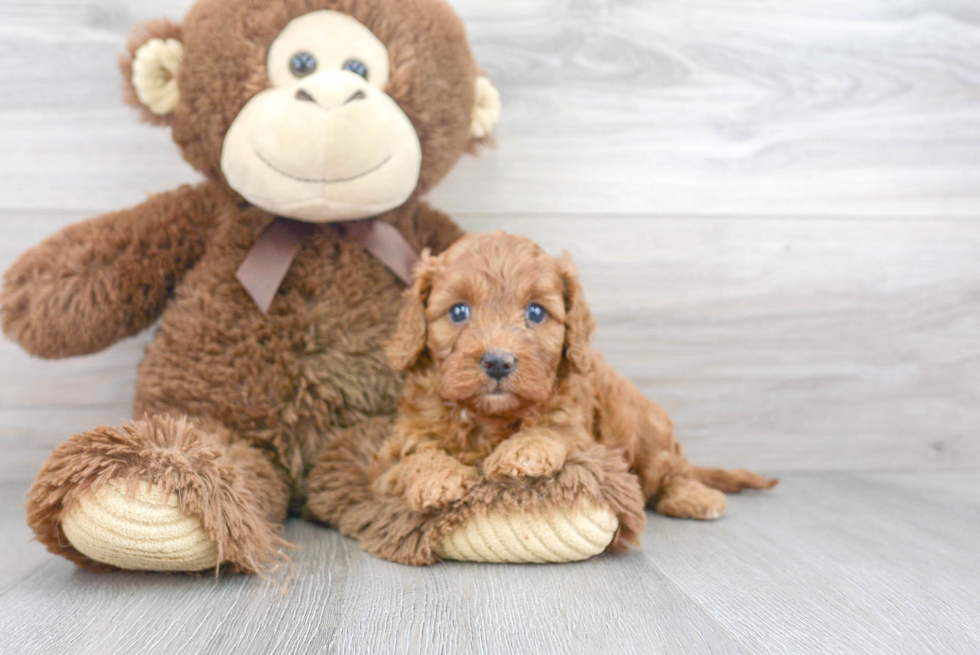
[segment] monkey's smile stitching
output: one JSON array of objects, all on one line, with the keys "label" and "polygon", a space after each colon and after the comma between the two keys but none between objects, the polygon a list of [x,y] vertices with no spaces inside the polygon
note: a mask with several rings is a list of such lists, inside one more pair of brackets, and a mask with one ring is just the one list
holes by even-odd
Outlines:
[{"label": "monkey's smile stitching", "polygon": [[279,174],[294,180],[306,183],[320,183],[329,184],[347,182],[355,180],[366,176],[376,171],[385,165],[393,156],[389,155],[379,163],[373,167],[359,174],[350,177],[337,179],[312,179],[302,178],[288,173],[278,168],[266,159],[261,153],[256,150],[255,153],[259,160],[271,169]]}]

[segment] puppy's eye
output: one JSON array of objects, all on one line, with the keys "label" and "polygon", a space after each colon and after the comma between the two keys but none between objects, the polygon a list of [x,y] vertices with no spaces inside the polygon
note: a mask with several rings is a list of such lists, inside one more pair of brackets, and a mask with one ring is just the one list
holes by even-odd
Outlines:
[{"label": "puppy's eye", "polygon": [[456,324],[461,324],[466,322],[470,317],[470,307],[465,303],[458,303],[449,310],[449,317],[451,321]]},{"label": "puppy's eye", "polygon": [[341,69],[355,73],[363,78],[367,79],[368,75],[368,68],[363,62],[357,59],[348,59],[343,65]]},{"label": "puppy's eye", "polygon": [[526,313],[526,317],[529,322],[539,324],[543,322],[547,317],[547,311],[539,304],[533,303],[528,306]]},{"label": "puppy's eye", "polygon": [[292,56],[289,64],[290,70],[295,77],[299,78],[307,76],[313,73],[317,67],[317,60],[312,54],[305,52],[299,52]]}]

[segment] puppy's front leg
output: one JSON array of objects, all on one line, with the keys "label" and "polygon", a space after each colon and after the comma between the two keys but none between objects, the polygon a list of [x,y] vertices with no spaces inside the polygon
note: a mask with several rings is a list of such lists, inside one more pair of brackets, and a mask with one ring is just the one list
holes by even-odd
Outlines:
[{"label": "puppy's front leg", "polygon": [[462,498],[479,477],[475,467],[465,465],[443,451],[437,450],[426,450],[408,455],[385,471],[374,483],[374,488],[377,493],[388,495],[403,495],[409,507],[416,511],[427,511],[441,509]]},{"label": "puppy's front leg", "polygon": [[483,464],[483,472],[486,477],[496,480],[550,477],[560,470],[564,464],[568,453],[567,447],[562,439],[554,431],[542,429],[534,429],[520,432],[502,442],[486,459]]}]

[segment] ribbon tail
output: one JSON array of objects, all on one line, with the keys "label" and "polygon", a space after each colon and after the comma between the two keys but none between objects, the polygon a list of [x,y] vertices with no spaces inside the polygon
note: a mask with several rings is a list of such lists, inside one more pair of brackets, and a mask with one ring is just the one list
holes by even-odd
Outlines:
[{"label": "ribbon tail", "polygon": [[368,219],[347,224],[348,234],[363,247],[382,262],[400,279],[407,285],[412,285],[412,272],[415,266],[420,260],[420,256],[397,229],[390,224],[378,219]]},{"label": "ribbon tail", "polygon": [[[236,272],[236,277],[261,311],[267,313],[303,242],[315,229],[315,225],[291,219],[278,217],[261,233]],[[372,218],[345,224],[349,236],[377,258],[407,285],[411,285],[413,268],[420,259],[419,255],[395,227],[381,220]]]},{"label": "ribbon tail", "polygon": [[246,291],[263,313],[267,313],[304,240],[314,229],[314,225],[280,217],[274,220],[259,236],[235,275]]}]

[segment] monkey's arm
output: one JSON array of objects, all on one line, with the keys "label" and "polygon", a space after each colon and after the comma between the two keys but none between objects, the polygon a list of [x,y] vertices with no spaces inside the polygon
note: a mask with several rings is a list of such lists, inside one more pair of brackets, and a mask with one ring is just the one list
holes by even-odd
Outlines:
[{"label": "monkey's arm", "polygon": [[462,236],[464,232],[449,216],[425,203],[421,203],[418,207],[415,216],[415,231],[423,248],[430,248],[433,254],[437,255],[446,249]]},{"label": "monkey's arm", "polygon": [[0,322],[5,335],[33,354],[47,359],[95,353],[123,338],[137,334],[157,319],[181,278],[201,257],[216,213],[214,193],[207,182],[156,195],[136,207],[96,217],[67,227],[21,255],[4,275],[0,298]]}]

